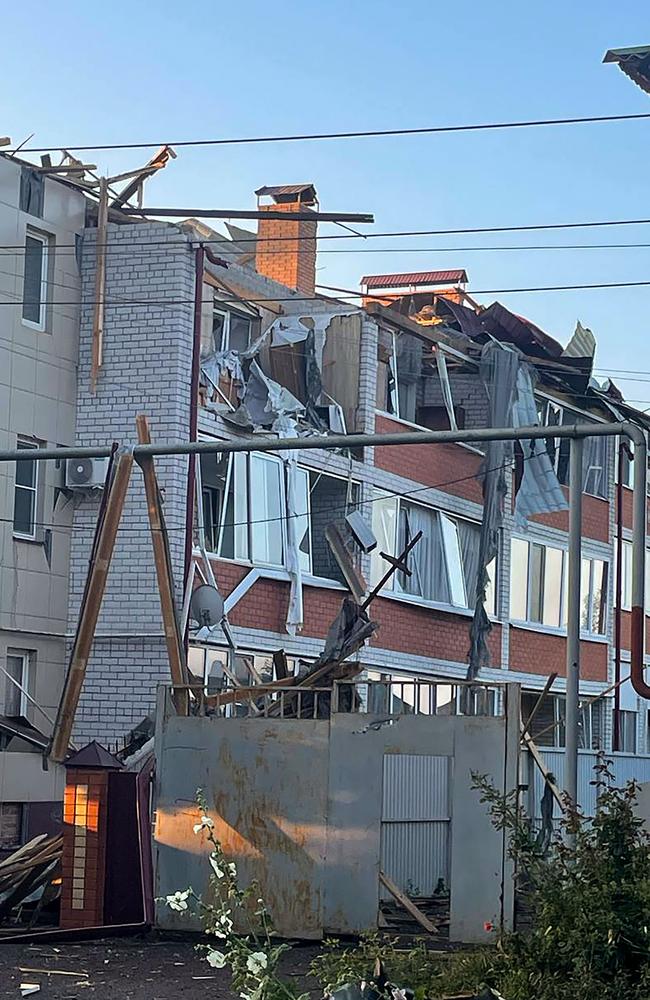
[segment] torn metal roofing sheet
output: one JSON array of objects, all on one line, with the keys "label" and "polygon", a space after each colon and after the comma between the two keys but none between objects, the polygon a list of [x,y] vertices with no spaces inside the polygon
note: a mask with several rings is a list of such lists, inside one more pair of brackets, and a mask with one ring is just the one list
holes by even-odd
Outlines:
[{"label": "torn metal roofing sheet", "polygon": [[514,344],[525,353],[535,356],[549,356],[553,358],[559,358],[562,353],[562,346],[555,340],[530,321],[525,318],[511,312],[499,302],[494,302],[480,313],[485,330],[499,340],[506,341]]},{"label": "torn metal roofing sheet", "polygon": [[650,45],[608,50],[602,62],[609,63],[617,63],[620,69],[642,89],[647,93],[650,93]]},{"label": "torn metal roofing sheet", "polygon": [[371,275],[362,277],[361,284],[369,288],[386,288],[407,287],[420,284],[438,284],[448,282],[467,282],[467,272],[463,269],[451,269],[395,274]]}]

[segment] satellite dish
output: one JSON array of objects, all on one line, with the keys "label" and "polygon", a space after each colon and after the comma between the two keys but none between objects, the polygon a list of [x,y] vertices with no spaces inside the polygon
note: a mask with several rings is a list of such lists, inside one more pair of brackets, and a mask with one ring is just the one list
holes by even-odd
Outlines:
[{"label": "satellite dish", "polygon": [[190,603],[191,615],[202,627],[214,627],[220,623],[224,614],[224,599],[216,588],[207,584],[200,586],[193,591]]}]

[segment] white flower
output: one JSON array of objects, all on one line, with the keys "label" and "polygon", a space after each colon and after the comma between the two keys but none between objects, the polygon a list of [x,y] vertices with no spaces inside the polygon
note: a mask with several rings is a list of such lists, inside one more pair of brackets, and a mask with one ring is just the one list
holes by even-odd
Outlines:
[{"label": "white flower", "polygon": [[227,864],[227,869],[231,876],[235,877],[237,874],[237,868],[235,863],[231,862]]},{"label": "white flower", "polygon": [[195,834],[197,834],[204,829],[214,829],[214,821],[209,817],[204,814],[201,818],[201,822],[193,826],[193,830]]},{"label": "white flower", "polygon": [[219,922],[221,926],[221,930],[227,933],[232,931],[233,925],[232,921],[227,914],[231,911],[227,911],[227,913],[222,914],[219,919]]},{"label": "white flower", "polygon": [[254,975],[258,975],[268,967],[268,956],[263,952],[254,952],[249,955],[246,963],[248,971]]},{"label": "white flower", "polygon": [[182,892],[178,891],[166,897],[167,905],[172,909],[178,911],[183,911],[188,909],[188,905],[187,900],[189,896],[189,890],[187,890]]},{"label": "white flower", "polygon": [[218,861],[214,855],[210,855],[209,861],[214,873],[218,879],[223,879],[225,872],[219,865]]},{"label": "white flower", "polygon": [[211,950],[207,956],[207,962],[214,968],[223,968],[226,964],[226,956],[221,952],[217,950]]},{"label": "white flower", "polygon": [[211,933],[216,937],[220,939],[225,939],[228,935],[221,929],[217,927],[211,929],[210,933]]}]

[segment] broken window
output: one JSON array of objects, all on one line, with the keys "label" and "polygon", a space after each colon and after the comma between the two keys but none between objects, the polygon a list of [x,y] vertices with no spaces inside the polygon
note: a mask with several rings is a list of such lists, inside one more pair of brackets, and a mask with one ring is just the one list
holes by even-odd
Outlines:
[{"label": "broken window", "polygon": [[229,309],[224,309],[220,304],[216,304],[212,316],[212,324],[211,329],[204,324],[202,332],[201,354],[205,356],[217,352],[222,352],[230,350],[241,352],[246,351],[253,339],[255,317]]},{"label": "broken window", "polygon": [[[582,487],[584,493],[607,499],[609,488],[609,458],[610,452],[609,439],[605,437],[588,437],[584,441]],[[589,417],[578,413],[551,400],[542,399],[537,401],[540,424],[550,427],[572,425],[578,423],[587,424],[595,422]],[[546,442],[547,450],[552,461],[559,481],[564,485],[569,485],[569,470],[570,438],[549,438]]]},{"label": "broken window", "polygon": [[[435,509],[394,497],[380,494],[373,503],[373,528],[378,544],[371,557],[371,582],[374,587],[385,573],[387,564],[380,554],[382,550],[391,555],[398,555],[419,531],[423,535],[410,554],[407,561],[411,576],[398,571],[385,586],[395,592],[413,595],[432,602],[470,609],[475,604],[479,559],[480,525]],[[493,582],[495,578],[495,564],[488,567],[491,583],[486,604],[487,613],[494,613],[495,597]]]},{"label": "broken window", "polygon": [[[529,731],[533,739],[539,746],[551,748],[563,748],[566,744],[566,700],[564,695],[546,695],[530,724]],[[599,749],[603,746],[604,732],[604,705],[602,701],[590,702],[586,700],[579,705],[579,723],[578,744],[581,749]],[[526,723],[538,701],[541,692],[522,692],[522,720]]]},{"label": "broken window", "polygon": [[269,455],[236,453],[231,455],[201,455],[201,469],[203,512],[206,548],[225,558],[244,560],[279,566],[283,565],[284,539],[284,479],[281,459]]},{"label": "broken window", "polygon": [[423,345],[419,339],[409,334],[395,331],[391,333],[382,332],[378,355],[378,376],[377,407],[406,421],[415,422],[418,397],[418,387],[422,374]]},{"label": "broken window", "polygon": [[[287,499],[289,495],[282,460],[276,456],[258,453],[229,455],[202,454],[201,459],[202,510],[206,549],[224,558],[247,561],[260,565],[285,566]],[[358,484],[344,479],[296,467],[294,509],[289,511],[296,535],[300,565],[302,573],[346,583],[325,537],[325,529],[330,525],[342,525],[347,514],[357,506]]]},{"label": "broken window", "polygon": [[347,586],[341,570],[325,536],[326,529],[330,526],[342,528],[346,515],[356,508],[358,501],[358,484],[346,479],[311,471],[309,475],[310,500],[309,501],[311,535],[311,572],[314,576],[335,581]]},{"label": "broken window", "polygon": [[[511,567],[510,614],[511,620],[542,624],[553,628],[566,627],[568,598],[567,585],[567,560],[565,552],[560,548],[513,537],[511,545]],[[587,634],[603,635],[606,630],[606,610],[609,564],[599,559],[584,558],[581,567],[581,630]]]},{"label": "broken window", "polygon": [[19,205],[20,211],[24,212],[36,217],[42,218],[44,213],[44,175],[27,166],[21,166]]},{"label": "broken window", "polygon": [[17,685],[27,690],[29,682],[29,673],[30,653],[25,650],[8,649],[6,657],[6,668],[4,712],[5,716],[14,717],[25,716],[27,712],[27,698]]}]

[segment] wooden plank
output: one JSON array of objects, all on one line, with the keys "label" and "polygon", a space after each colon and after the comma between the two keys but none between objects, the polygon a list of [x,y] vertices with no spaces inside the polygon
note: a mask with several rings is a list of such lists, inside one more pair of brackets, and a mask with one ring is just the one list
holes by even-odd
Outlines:
[{"label": "wooden plank", "polygon": [[[161,609],[172,684],[183,685],[187,683],[184,649],[175,606],[172,571],[167,540],[167,532],[153,458],[149,456],[143,456],[137,459],[143,474]],[[151,444],[151,438],[147,418],[143,413],[135,417],[139,444]],[[174,700],[179,714],[187,714],[189,701],[187,691],[180,690],[174,693]]]},{"label": "wooden plank", "polygon": [[362,574],[355,566],[351,556],[347,549],[341,532],[337,525],[329,524],[325,530],[325,537],[332,552],[353,596],[358,604],[363,601],[367,588],[367,584]]},{"label": "wooden plank", "polygon": [[91,383],[91,393],[95,393],[98,374],[103,361],[104,308],[105,302],[106,270],[106,248],[108,213],[108,178],[100,177],[98,217],[96,244],[96,267],[94,312],[92,338]]},{"label": "wooden plank", "polygon": [[525,723],[523,725],[522,734],[530,731],[531,724],[541,708],[544,701],[553,684],[557,678],[558,674],[555,672],[549,675],[542,691]]},{"label": "wooden plank", "polygon": [[274,651],[272,658],[275,670],[276,676],[278,680],[283,680],[289,677],[287,658],[284,648]]},{"label": "wooden plank", "polygon": [[391,894],[424,929],[429,933],[433,935],[438,933],[435,927],[413,901],[408,898],[383,871],[379,871],[379,877],[380,881]]},{"label": "wooden plank", "polygon": [[74,719],[86,671],[121,517],[129,485],[133,461],[132,452],[122,452],[115,461],[115,467],[106,490],[105,500],[97,524],[91,559],[76,632],[67,673],[59,705],[49,753],[50,759],[59,763],[64,761],[68,751]]},{"label": "wooden plank", "polygon": [[530,735],[525,730],[522,722],[521,729],[522,729],[521,736],[522,740],[540,771],[545,781],[549,786],[553,795],[563,812],[567,811],[562,793],[554,781],[548,779],[551,773],[546,764],[538,747]]}]

